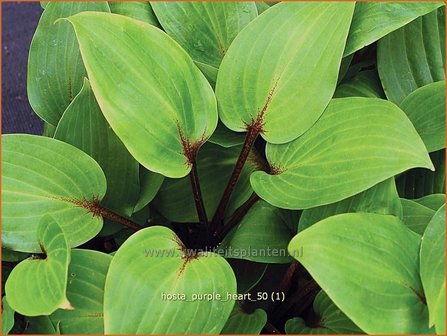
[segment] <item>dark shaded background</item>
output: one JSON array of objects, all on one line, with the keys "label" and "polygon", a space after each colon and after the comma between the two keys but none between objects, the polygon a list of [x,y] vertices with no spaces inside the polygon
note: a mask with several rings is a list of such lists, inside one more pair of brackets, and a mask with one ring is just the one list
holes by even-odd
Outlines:
[{"label": "dark shaded background", "polygon": [[34,113],[28,101],[26,90],[27,62],[29,46],[42,11],[39,2],[27,3],[12,2],[10,3],[2,3],[2,99],[2,133],[22,133],[41,134],[43,129],[43,123],[39,117]]}]

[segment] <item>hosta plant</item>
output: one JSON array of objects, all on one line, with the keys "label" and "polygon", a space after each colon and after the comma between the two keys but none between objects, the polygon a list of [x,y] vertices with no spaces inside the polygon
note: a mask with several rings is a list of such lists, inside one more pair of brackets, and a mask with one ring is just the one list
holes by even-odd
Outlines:
[{"label": "hosta plant", "polygon": [[3,333],[74,334],[252,334],[264,333],[387,334],[445,334],[445,6],[439,2],[108,2],[46,2],[29,50],[27,88],[30,105],[44,123],[44,135],[10,134],[2,135],[2,215]]}]

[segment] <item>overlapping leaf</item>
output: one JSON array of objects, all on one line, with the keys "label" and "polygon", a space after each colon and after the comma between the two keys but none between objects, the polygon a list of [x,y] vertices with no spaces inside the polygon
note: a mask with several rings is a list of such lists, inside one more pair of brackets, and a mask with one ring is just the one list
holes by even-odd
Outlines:
[{"label": "overlapping leaf", "polygon": [[127,16],[153,25],[159,27],[160,25],[155,15],[149,2],[145,1],[144,2],[132,1],[110,1],[108,2],[111,12],[114,13]]},{"label": "overlapping leaf", "polygon": [[2,335],[6,335],[10,332],[14,325],[14,309],[13,311],[6,300],[6,296],[5,295],[2,299],[2,309],[1,313],[2,317]]},{"label": "overlapping leaf", "polygon": [[133,211],[135,213],[141,210],[148,204],[152,201],[158,192],[164,180],[164,176],[153,172],[149,171],[143,167],[140,167],[139,175],[140,185],[140,191],[138,199]]},{"label": "overlapping leaf", "polygon": [[445,266],[445,204],[436,213],[428,225],[426,230],[423,236],[420,253],[420,270],[421,278],[429,310],[430,326],[435,325],[436,333],[443,335],[446,331],[445,326],[446,304],[445,289],[446,283]]},{"label": "overlapping leaf", "polygon": [[290,242],[289,252],[296,257],[333,301],[354,323],[364,331],[371,334],[420,333],[428,333],[428,311],[423,299],[423,291],[419,276],[419,263],[418,258],[420,242],[420,236],[407,228],[400,220],[392,215],[365,214],[342,214],[325,219],[300,233]]},{"label": "overlapping leaf", "polygon": [[105,174],[108,184],[107,191],[102,203],[107,207],[128,216],[132,214],[135,205],[139,194],[139,164],[129,153],[123,144],[111,129],[103,115],[97,103],[90,86],[88,80],[85,80],[82,89],[72,102],[64,113],[57,127],[54,138],[70,144],[80,149],[89,155],[98,162]]},{"label": "overlapping leaf", "polygon": [[312,321],[310,325],[302,318],[298,317],[290,319],[286,322],[285,329],[287,334],[363,334],[363,331],[356,326],[332,301],[322,289],[314,299],[313,306],[313,310],[317,316],[316,317],[316,321]]},{"label": "overlapping leaf", "polygon": [[42,215],[49,214],[62,226],[70,247],[77,246],[89,240],[99,232],[102,226],[102,218],[95,216],[89,211],[90,207],[102,199],[106,190],[106,180],[100,167],[92,158],[77,148],[54,139],[30,135],[15,134],[2,136],[2,240],[3,246],[12,250],[26,252],[42,252],[36,238],[37,227]]},{"label": "overlapping leaf", "polygon": [[[293,234],[281,213],[287,211],[276,208],[264,201],[258,201],[248,212],[243,218],[237,227],[230,232],[219,247],[228,251],[227,258],[237,258],[266,263],[289,263],[291,259],[287,251],[287,246]],[[292,225],[296,225],[296,221]]]},{"label": "overlapping leaf", "polygon": [[446,195],[444,194],[432,194],[413,200],[416,202],[422,205],[435,211],[436,211],[445,203],[446,199]]},{"label": "overlapping leaf", "polygon": [[[205,207],[208,217],[212,217],[219,203],[220,198],[227,184],[240,152],[240,146],[228,148],[223,148],[213,144],[205,144],[200,150],[198,154],[197,163],[198,174]],[[188,177],[180,179],[166,179],[153,202],[154,206],[160,213],[171,221],[180,222],[197,222],[198,220],[191,188],[191,183]],[[249,176],[256,168],[256,164],[250,158],[242,172],[231,199],[227,213],[230,214],[246,201],[252,193],[252,191],[249,181]]]},{"label": "overlapping leaf", "polygon": [[[135,333],[148,334],[208,334],[219,333],[224,326],[235,302],[227,299],[227,293],[236,294],[236,280],[230,266],[222,257],[208,252],[191,255],[171,230],[164,227],[154,226],[140,231],[133,235],[122,245],[113,258],[106,280],[104,304],[105,334],[131,334]],[[193,294],[214,294],[222,294],[222,300],[193,300]],[[176,294],[185,294],[185,300],[164,299],[162,294]]]},{"label": "overlapping leaf", "polygon": [[380,80],[375,70],[367,70],[359,72],[355,77],[341,83],[337,88],[334,94],[334,98],[353,97],[364,97],[381,98],[385,98],[381,85]]},{"label": "overlapping leaf", "polygon": [[231,43],[238,33],[252,20],[257,16],[257,10],[254,2],[159,2],[153,1],[152,6],[159,21],[166,32],[172,37],[190,54],[193,60],[197,62],[198,67],[207,75],[211,82],[215,83],[217,76],[217,71],[223,58]]},{"label": "overlapping leaf", "polygon": [[219,115],[224,124],[233,131],[242,132],[256,120],[263,123],[263,139],[273,143],[283,143],[293,140],[306,131],[318,119],[334,93],[344,46],[353,10],[354,3],[303,3],[283,2],[274,6],[251,22],[234,40],[223,60],[219,72],[216,87],[216,93],[219,103]]},{"label": "overlapping leaf", "polygon": [[229,258],[231,259],[226,259],[232,268],[237,280],[237,287],[238,293],[247,293],[260,282],[266,271],[268,266],[268,264],[252,262],[247,260],[241,259],[233,259]]},{"label": "overlapping leaf", "polygon": [[191,162],[194,152],[210,137],[217,125],[217,116],[216,101],[212,89],[186,52],[173,40],[159,29],[146,23],[123,16],[111,14],[86,12],[72,16],[68,19],[74,27],[91,85],[99,105],[110,126],[134,157],[149,170],[171,177],[178,178],[187,175],[191,169]]},{"label": "overlapping leaf", "polygon": [[252,187],[259,196],[274,206],[289,209],[305,209],[335,202],[354,195],[405,170],[415,167],[433,168],[424,145],[413,126],[404,113],[392,103],[380,99],[359,97],[334,99],[314,126],[302,136],[292,142],[281,145],[267,144],[266,151],[267,158],[276,173],[272,175],[262,172],[254,172],[251,176]]},{"label": "overlapping leaf", "polygon": [[402,174],[396,179],[396,183],[399,194],[402,197],[412,199],[417,198],[436,193],[445,193],[445,150],[442,150],[430,153],[430,158],[434,165],[436,171],[430,171],[423,169],[416,168]]},{"label": "overlapping leaf", "polygon": [[256,309],[253,313],[248,313],[244,312],[239,303],[237,302],[226,324],[220,334],[260,334],[267,321],[267,315],[265,311],[261,309]]},{"label": "overlapping leaf", "polygon": [[24,315],[29,316],[47,315],[53,313],[57,308],[66,309],[72,309],[71,305],[66,296],[67,276],[67,272],[70,259],[70,250],[64,233],[61,226],[50,216],[45,216],[40,220],[35,239],[44,252],[44,256],[32,257],[23,261],[14,268],[8,278],[5,287],[6,297],[12,309]]},{"label": "overlapping leaf", "polygon": [[403,212],[403,222],[412,230],[417,233],[421,235],[423,234],[428,224],[434,215],[436,211],[414,201],[406,199],[401,199],[402,206]]},{"label": "overlapping leaf", "polygon": [[428,84],[412,92],[402,101],[401,106],[402,110],[408,115],[425,144],[429,152],[433,152],[440,149],[445,148],[445,128],[446,124],[445,119],[445,106],[446,108],[445,96],[446,88],[445,81],[441,81]]},{"label": "overlapping leaf", "polygon": [[31,105],[36,113],[49,124],[56,126],[65,109],[81,89],[85,72],[75,35],[70,27],[65,24],[53,24],[57,19],[66,17],[84,11],[101,11],[106,12],[110,11],[107,2],[92,2],[49,2],[40,20],[30,46],[27,81],[27,94]]},{"label": "overlapping leaf", "polygon": [[419,18],[379,40],[378,45],[377,60],[379,73],[385,93],[390,101],[399,104],[412,92],[418,88],[433,82],[440,81],[445,79],[445,5],[432,12]]},{"label": "overlapping leaf", "polygon": [[61,332],[65,334],[104,334],[103,308],[104,290],[106,276],[112,257],[104,253],[89,250],[73,249],[71,255],[71,261],[68,270],[67,296],[74,310],[58,310],[49,316],[51,324],[59,326]]},{"label": "overlapping leaf", "polygon": [[443,2],[357,2],[356,5],[344,53],[345,56],[351,54],[365,46],[370,44],[378,40],[389,33],[401,27],[420,16],[428,13],[441,6]]},{"label": "overlapping leaf", "polygon": [[371,188],[351,197],[347,198],[335,203],[304,210],[299,218],[298,232],[300,232],[323,219],[327,218],[334,215],[345,213],[352,213],[363,212],[393,215],[402,218],[402,205],[396,189],[394,178],[390,178],[376,185]]}]

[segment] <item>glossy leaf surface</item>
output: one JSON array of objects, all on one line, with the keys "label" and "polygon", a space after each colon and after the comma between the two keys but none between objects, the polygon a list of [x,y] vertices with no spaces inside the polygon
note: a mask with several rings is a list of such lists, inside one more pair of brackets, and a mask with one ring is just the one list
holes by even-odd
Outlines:
[{"label": "glossy leaf surface", "polygon": [[45,216],[40,220],[35,239],[45,252],[44,257],[32,257],[23,261],[14,268],[8,278],[5,287],[6,297],[12,309],[23,315],[30,316],[47,315],[53,313],[57,308],[66,309],[72,309],[71,305],[66,296],[67,276],[67,272],[70,259],[70,250],[65,236],[61,226],[51,216]]},{"label": "glossy leaf surface", "polygon": [[127,16],[153,25],[159,27],[160,25],[155,15],[149,2],[145,1],[144,2],[130,1],[110,1],[108,2],[111,12],[114,13]]},{"label": "glossy leaf surface", "polygon": [[[236,281],[232,269],[222,257],[206,251],[194,257],[186,255],[187,251],[174,233],[169,228],[154,226],[139,231],[133,235],[122,245],[113,258],[106,280],[104,304],[105,334],[137,333],[150,334],[205,334],[220,333],[233,309],[234,301],[226,300],[227,293],[236,293]],[[214,294],[222,294],[222,300],[193,300],[193,294]],[[185,300],[163,299],[163,294],[185,294]]]},{"label": "glossy leaf surface", "polygon": [[436,213],[428,225],[426,230],[423,235],[420,253],[420,272],[423,286],[429,310],[430,322],[431,327],[434,323],[437,334],[445,334],[445,308],[446,304],[445,293],[446,280],[445,269],[445,205],[436,212]]},{"label": "glossy leaf surface", "polygon": [[378,40],[389,33],[401,27],[420,16],[428,13],[441,6],[442,2],[357,2],[356,5],[350,30],[344,53],[345,56],[350,54]]},{"label": "glossy leaf surface", "polygon": [[373,214],[342,214],[325,219],[294,237],[289,245],[289,252],[296,257],[339,308],[359,327],[369,334],[428,333],[428,308],[422,300],[423,291],[419,276],[419,266],[418,257],[421,237],[404,226],[400,220],[393,216]]},{"label": "glossy leaf surface", "polygon": [[108,186],[107,191],[102,203],[106,207],[128,216],[132,214],[140,191],[139,180],[139,164],[129,153],[124,145],[111,129],[103,115],[97,103],[90,86],[88,80],[85,80],[82,89],[72,102],[64,113],[57,127],[54,137],[59,140],[72,145],[82,150],[99,163],[106,177]]},{"label": "glossy leaf surface", "polygon": [[79,51],[78,43],[71,27],[65,24],[54,24],[56,20],[84,11],[110,11],[107,2],[92,2],[49,2],[42,15],[30,46],[27,81],[27,95],[33,110],[44,120],[55,127],[64,111],[82,87],[85,70]]},{"label": "glossy leaf surface", "polygon": [[36,238],[37,227],[42,216],[49,214],[62,226],[70,247],[77,246],[89,240],[99,232],[102,226],[102,218],[95,216],[87,210],[90,205],[102,199],[106,190],[106,180],[100,167],[92,158],[77,148],[54,139],[29,135],[14,134],[2,136],[2,242],[4,247],[17,251],[28,252],[42,252]]},{"label": "glossy leaf surface", "polygon": [[263,172],[254,172],[251,176],[252,187],[260,197],[277,207],[289,209],[305,209],[338,201],[367,189],[384,180],[413,167],[422,167],[434,169],[423,143],[413,126],[404,113],[393,104],[385,100],[370,98],[344,98],[334,99],[314,126],[301,137],[289,143],[281,145],[267,144],[266,155],[271,166],[278,172],[274,176]]},{"label": "glossy leaf surface", "polygon": [[317,315],[317,326],[313,327],[307,324],[305,320],[299,317],[293,318],[286,322],[285,329],[287,334],[363,334],[362,330],[357,327],[332,301],[322,289],[314,299],[313,306],[313,310]]},{"label": "glossy leaf surface", "polygon": [[418,88],[433,82],[440,81],[445,79],[445,5],[432,12],[417,19],[405,26],[387,35],[378,42],[377,59],[379,73],[385,93],[390,101],[399,104],[412,92]]},{"label": "glossy leaf surface", "polygon": [[217,116],[216,101],[212,89],[186,52],[173,40],[159,29],[149,24],[119,15],[87,12],[73,16],[68,19],[73,25],[80,44],[80,49],[93,91],[100,107],[112,129],[122,141],[135,159],[148,169],[169,177],[178,178],[187,175],[191,169],[191,155],[205,141],[210,137],[217,125]]},{"label": "glossy leaf surface", "polygon": [[216,87],[216,93],[219,103],[219,115],[225,126],[234,131],[242,132],[256,120],[264,122],[262,136],[267,142],[276,143],[289,142],[304,133],[318,119],[334,93],[343,50],[353,10],[354,3],[303,3],[283,2],[274,6],[251,22],[234,40],[223,60],[219,72]]},{"label": "glossy leaf surface", "polygon": [[300,232],[323,219],[339,214],[346,213],[355,213],[362,212],[393,215],[400,218],[402,217],[402,205],[396,189],[394,178],[390,178],[358,194],[338,202],[305,210],[302,213],[299,220],[298,232]]},{"label": "glossy leaf surface", "polygon": [[409,117],[425,144],[429,152],[433,152],[445,148],[446,144],[445,127],[446,127],[445,116],[446,104],[445,99],[446,86],[444,81],[440,81],[434,83],[428,84],[412,92],[402,101],[401,108]]},{"label": "glossy leaf surface", "polygon": [[159,21],[166,32],[181,45],[198,64],[199,68],[203,71],[203,67],[209,67],[215,69],[212,73],[205,71],[214,83],[217,77],[217,71],[224,56],[233,40],[242,29],[252,20],[257,16],[257,10],[254,2],[161,2],[153,1],[152,6]]}]

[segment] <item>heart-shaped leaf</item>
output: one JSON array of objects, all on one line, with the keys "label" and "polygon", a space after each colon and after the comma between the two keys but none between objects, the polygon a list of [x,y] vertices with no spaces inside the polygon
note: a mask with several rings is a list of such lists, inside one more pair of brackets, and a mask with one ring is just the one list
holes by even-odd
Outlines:
[{"label": "heart-shaped leaf", "polygon": [[[235,302],[227,299],[227,294],[236,294],[236,280],[230,266],[221,256],[208,252],[200,252],[195,255],[184,247],[177,236],[167,227],[155,226],[141,230],[130,237],[119,249],[113,258],[106,280],[104,304],[105,334],[130,334],[134,333],[151,334],[208,334],[219,333],[224,326]],[[194,295],[208,295],[209,299],[195,300]],[[221,295],[221,299],[209,297],[213,295]]]},{"label": "heart-shaped leaf", "polygon": [[81,53],[93,91],[100,107],[111,127],[133,156],[146,168],[169,177],[178,178],[188,175],[197,150],[210,137],[217,125],[217,114],[216,101],[211,87],[185,51],[165,33],[152,25],[123,16],[112,14],[84,12],[68,18],[74,27],[80,46]]},{"label": "heart-shaped leaf", "polygon": [[246,25],[257,16],[257,10],[254,2],[159,2],[153,1],[152,6],[157,17],[165,31],[181,45],[197,63],[200,69],[204,66],[216,69],[212,73],[208,72],[211,82],[215,83],[219,67],[223,57],[226,53],[233,40]]},{"label": "heart-shaped leaf", "polygon": [[313,306],[313,310],[316,315],[312,321],[306,321],[302,318],[298,317],[290,319],[286,322],[285,329],[287,334],[363,334],[363,331],[356,326],[332,301],[322,289],[314,299]]},{"label": "heart-shaped leaf", "polygon": [[428,224],[434,215],[436,211],[414,201],[406,199],[401,199],[401,201],[403,212],[403,221],[405,225],[415,232],[421,235],[423,234]]},{"label": "heart-shaped leaf", "polygon": [[436,211],[445,203],[446,199],[446,195],[444,194],[432,194],[413,200],[416,202],[422,205],[435,211]]},{"label": "heart-shaped leaf", "polygon": [[27,95],[33,110],[44,120],[55,127],[64,111],[82,87],[85,72],[75,35],[69,25],[53,24],[57,19],[65,17],[84,11],[99,11],[110,12],[107,2],[92,2],[49,2],[42,15],[31,43],[28,62],[27,87]]},{"label": "heart-shaped leaf", "polygon": [[435,193],[445,193],[445,180],[446,176],[445,171],[445,150],[440,150],[429,154],[435,168],[435,171],[429,171],[425,169],[416,168],[402,174],[396,179],[396,185],[400,196],[408,199],[418,198]]},{"label": "heart-shaped leaf", "polygon": [[238,302],[237,302],[226,324],[220,334],[235,334],[239,335],[246,334],[260,334],[267,321],[267,315],[265,311],[261,309],[257,309],[251,313],[245,313]]},{"label": "heart-shaped leaf", "polygon": [[[197,159],[197,167],[206,213],[209,218],[213,215],[219,203],[220,198],[230,177],[233,168],[240,152],[240,147],[223,148],[216,145],[207,143],[200,149]],[[188,177],[180,179],[165,179],[165,180],[153,203],[154,207],[164,216],[171,221],[180,222],[198,222],[197,214],[194,203],[190,181]],[[233,194],[226,214],[231,214],[250,197],[253,192],[249,182],[249,175],[257,168],[252,156],[244,167]]]},{"label": "heart-shaped leaf", "polygon": [[335,203],[330,204],[309,209],[303,211],[299,219],[298,232],[300,232],[323,219],[339,214],[346,213],[355,213],[362,212],[393,215],[402,218],[402,205],[396,189],[394,178],[390,178],[358,194]]},{"label": "heart-shaped leaf", "polygon": [[417,89],[408,95],[401,103],[401,108],[407,115],[414,125],[425,144],[429,152],[431,152],[445,148],[445,137],[446,139],[445,128],[446,124],[445,120],[446,100],[445,96],[446,88],[445,81],[434,82]]},{"label": "heart-shaped leaf", "polygon": [[428,225],[426,230],[423,235],[420,253],[420,270],[421,278],[429,310],[429,326],[435,325],[436,333],[442,335],[446,332],[445,327],[446,303],[445,290],[446,282],[445,269],[446,265],[445,260],[445,204],[436,213]]},{"label": "heart-shaped leaf", "polygon": [[109,1],[108,3],[112,13],[123,15],[145,22],[153,25],[160,28],[160,25],[155,15],[149,2],[145,1],[144,2],[130,1],[122,1],[124,2],[116,1]]},{"label": "heart-shaped leaf", "polygon": [[357,2],[354,13],[344,53],[345,56],[350,54],[378,40],[389,33],[401,27],[420,16],[426,14],[443,5],[443,2]]},{"label": "heart-shaped leaf", "polygon": [[216,93],[219,103],[219,115],[224,124],[233,131],[241,132],[246,130],[248,126],[256,124],[265,140],[272,143],[282,143],[289,142],[305,132],[318,119],[334,93],[344,46],[354,7],[354,3],[303,3],[283,2],[274,6],[247,25],[234,40],[223,60],[219,72],[216,87]]},{"label": "heart-shaped leaf", "polygon": [[311,275],[334,302],[356,325],[369,334],[428,333],[428,309],[424,302],[422,286],[419,276],[419,256],[420,236],[410,230],[395,216],[362,213],[364,214],[344,214],[327,218],[295,236],[290,243],[289,252],[308,270]]},{"label": "heart-shaped leaf", "polygon": [[54,138],[70,144],[80,149],[89,155],[99,163],[106,177],[108,185],[107,191],[102,203],[107,207],[127,216],[131,216],[139,194],[139,164],[129,153],[124,145],[111,129],[103,115],[96,101],[87,79],[85,79],[83,87],[64,113],[59,123],[55,132]]},{"label": "heart-shaped leaf", "polygon": [[417,167],[433,168],[424,145],[413,126],[404,113],[392,103],[378,98],[335,98],[327,108],[322,116],[308,132],[292,142],[281,145],[267,144],[266,151],[267,158],[275,174],[271,175],[263,172],[254,172],[251,176],[252,187],[259,196],[274,206],[289,209],[305,209],[338,201],[367,189],[380,182],[410,168]]},{"label": "heart-shaped leaf", "polygon": [[2,335],[6,335],[10,332],[14,325],[14,311],[9,305],[6,299],[5,295],[2,299],[2,308],[1,312],[2,324]]},{"label": "heart-shaped leaf", "polygon": [[36,242],[40,245],[44,253],[43,257],[39,256],[27,259],[18,264],[12,271],[7,280],[5,287],[6,297],[12,309],[25,316],[49,315],[59,308],[66,309],[72,309],[71,305],[66,296],[67,276],[68,267],[70,260],[70,250],[64,233],[61,226],[50,216],[44,216],[40,221],[37,230]]},{"label": "heart-shaped leaf", "polygon": [[[231,231],[225,238],[219,248],[226,250],[226,258],[232,258],[243,259],[256,262],[271,263],[288,263],[292,260],[287,251],[287,246],[293,235],[288,225],[284,220],[285,216],[281,214],[287,210],[278,209],[263,201],[258,201],[248,212],[243,218],[236,228]],[[292,224],[296,226],[296,222]]]},{"label": "heart-shaped leaf", "polygon": [[390,101],[400,104],[409,94],[418,88],[433,82],[445,80],[445,5],[432,12],[417,19],[403,27],[391,33],[379,40],[377,54],[377,62],[379,73],[385,93]]},{"label": "heart-shaped leaf", "polygon": [[362,97],[381,98],[385,98],[381,83],[377,73],[375,70],[367,70],[359,72],[355,77],[341,83],[337,88],[334,94],[334,98],[353,97]]},{"label": "heart-shaped leaf", "polygon": [[58,325],[62,333],[67,334],[104,334],[103,307],[105,281],[109,265],[112,259],[111,255],[95,251],[88,250],[74,249],[71,254],[71,261],[68,270],[68,275],[67,296],[74,310],[57,310],[52,314],[49,317],[53,325]]},{"label": "heart-shaped leaf", "polygon": [[70,247],[77,246],[89,240],[99,232],[102,226],[102,218],[90,212],[91,206],[98,203],[104,196],[106,189],[106,182],[103,172],[97,163],[85,153],[73,146],[51,138],[29,135],[14,134],[2,136],[2,242],[4,247],[17,251],[28,252],[42,252],[36,238],[37,227],[41,217],[46,214],[50,215],[62,226]]}]

